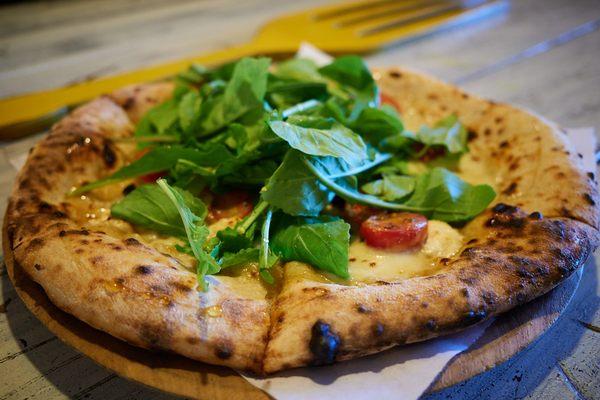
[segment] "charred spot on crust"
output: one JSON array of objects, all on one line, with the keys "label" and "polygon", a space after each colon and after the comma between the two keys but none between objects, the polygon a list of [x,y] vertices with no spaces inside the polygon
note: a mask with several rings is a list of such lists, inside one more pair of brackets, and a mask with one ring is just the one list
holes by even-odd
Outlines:
[{"label": "charred spot on crust", "polygon": [[499,214],[511,214],[516,212],[517,211],[517,207],[511,206],[504,203],[497,203],[492,209],[493,212]]},{"label": "charred spot on crust", "polygon": [[31,240],[27,246],[27,252],[33,251],[41,247],[44,243],[43,239],[39,238],[35,238]]},{"label": "charred spot on crust", "polygon": [[379,337],[383,335],[384,331],[384,326],[382,323],[378,322],[373,326],[373,332],[376,337]]},{"label": "charred spot on crust", "polygon": [[38,271],[42,270],[44,268],[41,265],[36,263],[35,265],[34,263],[34,268]]},{"label": "charred spot on crust", "polygon": [[482,310],[477,311],[471,310],[464,316],[464,321],[465,325],[472,325],[482,321],[483,320],[487,317],[487,315],[486,311]]},{"label": "charred spot on crust", "polygon": [[128,238],[124,240],[124,243],[129,246],[138,246],[142,244],[137,240],[138,239],[133,238]]},{"label": "charred spot on crust", "polygon": [[499,145],[500,148],[507,148],[509,146],[509,142],[505,140],[506,141],[502,141]]},{"label": "charred spot on crust", "polygon": [[371,312],[371,310],[367,307],[361,304],[359,304],[356,308],[356,310],[360,313],[366,314],[367,313]]},{"label": "charred spot on crust", "polygon": [[543,219],[543,215],[539,212],[536,211],[529,214],[528,218],[535,220],[541,220]]},{"label": "charred spot on crust", "polygon": [[494,216],[485,222],[485,226],[490,227],[499,227],[516,229],[520,229],[524,227],[526,222],[525,218],[515,215],[519,211],[517,207],[507,205],[503,203],[500,203],[493,207]]},{"label": "charred spot on crust", "polygon": [[389,74],[390,77],[396,79],[398,79],[402,77],[402,74],[400,72],[396,71],[390,71]]},{"label": "charred spot on crust", "polygon": [[191,288],[185,284],[180,282],[175,281],[170,283],[175,289],[181,292],[189,292],[193,289]]},{"label": "charred spot on crust", "polygon": [[430,331],[434,332],[437,330],[438,326],[437,322],[433,319],[429,319],[425,324],[425,328]]},{"label": "charred spot on crust", "polygon": [[124,188],[122,192],[124,194],[122,195],[127,195],[136,189],[136,188],[135,184],[130,184]]},{"label": "charred spot on crust", "polygon": [[136,273],[143,275],[147,275],[152,273],[153,272],[153,268],[150,266],[144,265],[140,265],[135,268]]},{"label": "charred spot on crust", "polygon": [[517,188],[517,184],[516,182],[512,182],[507,188],[502,191],[503,194],[506,195],[510,195],[514,194]]},{"label": "charred spot on crust", "polygon": [[89,231],[85,229],[81,229],[83,230],[62,230],[59,232],[59,236],[62,237],[69,235],[80,235],[87,236],[89,235]]},{"label": "charred spot on crust", "polygon": [[469,130],[467,134],[467,141],[471,142],[471,141],[475,140],[478,136],[477,132],[476,132],[473,130]]},{"label": "charred spot on crust", "polygon": [[116,154],[112,148],[109,143],[104,143],[104,145],[102,151],[102,156],[104,160],[107,167],[111,168],[115,165],[117,157]]},{"label": "charred spot on crust", "polygon": [[215,348],[215,354],[219,359],[226,360],[232,357],[233,352],[231,348],[228,344],[224,343],[219,343]]},{"label": "charred spot on crust", "polygon": [[312,327],[311,338],[309,345],[310,350],[314,357],[311,364],[316,365],[332,364],[335,360],[337,354],[339,350],[341,340],[337,334],[332,331],[330,325],[318,319]]},{"label": "charred spot on crust", "polygon": [[122,105],[123,108],[127,111],[134,107],[136,101],[134,96],[131,96],[126,98]]},{"label": "charred spot on crust", "polygon": [[592,206],[595,206],[596,204],[596,203],[591,195],[587,193],[586,192],[583,196],[586,201]]},{"label": "charred spot on crust", "polygon": [[140,325],[139,332],[139,336],[142,342],[144,342],[149,348],[154,349],[161,350],[165,348],[163,344],[167,343],[172,333],[162,325],[148,324],[144,323]]}]

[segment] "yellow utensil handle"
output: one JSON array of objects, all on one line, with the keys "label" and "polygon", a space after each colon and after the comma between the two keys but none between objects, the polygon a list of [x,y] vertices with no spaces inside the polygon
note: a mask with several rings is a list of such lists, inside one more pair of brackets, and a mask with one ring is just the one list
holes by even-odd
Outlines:
[{"label": "yellow utensil handle", "polygon": [[80,103],[103,94],[109,93],[119,88],[130,84],[153,81],[173,75],[184,70],[192,63],[200,63],[212,65],[234,60],[244,56],[257,54],[263,50],[255,43],[252,42],[235,47],[229,48],[208,54],[175,61],[104,78],[84,82],[65,87],[21,95],[0,100],[0,126],[12,125],[39,118],[56,111],[62,107]]}]

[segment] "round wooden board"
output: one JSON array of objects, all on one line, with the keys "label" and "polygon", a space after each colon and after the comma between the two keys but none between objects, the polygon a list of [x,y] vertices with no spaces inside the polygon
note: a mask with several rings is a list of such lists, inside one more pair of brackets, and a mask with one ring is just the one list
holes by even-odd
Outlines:
[{"label": "round wooden board", "polygon": [[[124,377],[164,391],[195,399],[270,399],[269,395],[253,386],[231,369],[206,364],[173,354],[157,353],[135,347],[93,328],[59,309],[52,304],[41,287],[29,278],[19,266],[14,263],[13,255],[8,246],[6,226],[3,230],[3,252],[8,274],[18,294],[32,313],[59,338],[101,365]],[[553,324],[568,304],[579,283],[582,274],[580,268],[573,276],[549,293],[529,303],[495,319],[480,338],[468,350],[454,357],[430,388],[431,392],[441,390],[477,375],[507,360],[533,342]]]}]

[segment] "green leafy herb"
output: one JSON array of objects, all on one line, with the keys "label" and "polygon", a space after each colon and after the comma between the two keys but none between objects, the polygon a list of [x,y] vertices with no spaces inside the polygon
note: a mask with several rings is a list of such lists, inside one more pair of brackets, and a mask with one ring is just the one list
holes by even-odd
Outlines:
[{"label": "green leafy herb", "polygon": [[436,123],[432,128],[424,126],[415,134],[408,132],[404,132],[404,136],[429,146],[441,145],[445,147],[449,153],[462,153],[467,151],[467,132],[464,126],[458,120],[457,115],[450,115]]},{"label": "green leafy herb", "polygon": [[378,144],[383,140],[394,135],[399,135],[403,130],[403,125],[395,109],[388,105],[384,105],[380,108],[369,107],[364,109],[352,125],[353,129],[358,132],[371,143]]},{"label": "green leafy herb", "polygon": [[235,65],[231,78],[228,83],[222,96],[216,98],[211,101],[202,104],[201,112],[200,135],[209,135],[241,117],[245,114],[256,109],[262,109],[267,86],[267,70],[271,60],[264,58],[244,58]]},{"label": "green leafy herb", "polygon": [[262,198],[269,204],[282,210],[286,213],[292,215],[313,216],[317,216],[321,211],[331,200],[331,193],[322,185],[319,182],[311,172],[306,169],[299,153],[295,151],[290,151],[285,157],[282,163],[267,183],[261,194]]},{"label": "green leafy herb", "polygon": [[198,282],[205,291],[207,288],[207,284],[204,278],[207,274],[214,274],[220,271],[220,267],[214,258],[202,248],[207,238],[209,231],[207,227],[203,224],[203,219],[194,213],[187,205],[184,198],[179,191],[169,185],[163,178],[156,182],[160,188],[167,196],[170,201],[177,209],[181,218],[189,244],[198,263],[197,271]]},{"label": "green leafy herb", "polygon": [[349,278],[348,269],[348,258],[350,231],[350,225],[340,219],[334,219],[326,217],[322,217],[318,219],[312,218],[281,219],[278,228],[272,235],[271,246],[274,252],[280,255],[284,261],[299,261],[304,262],[324,271],[330,272],[345,279]]},{"label": "green leafy herb", "polygon": [[305,159],[304,163],[319,180],[325,186],[343,198],[349,201],[392,210],[417,212],[423,214],[430,218],[450,222],[461,222],[469,220],[483,211],[494,200],[496,193],[490,185],[470,185],[451,172],[443,168],[434,168],[429,173],[418,176],[413,193],[404,203],[396,203],[384,201],[373,195],[360,193],[337,182],[323,174],[309,161]]},{"label": "green leafy herb", "polygon": [[408,176],[386,174],[380,179],[368,183],[362,186],[361,188],[363,192],[380,197],[384,200],[389,201],[397,201],[402,199],[411,193],[412,193],[415,187],[415,178]]},{"label": "green leafy herb", "polygon": [[[316,121],[311,121],[321,123],[321,128],[305,127],[287,122],[279,121],[273,121],[268,124],[276,134],[288,142],[290,146],[306,154],[320,156],[331,156],[341,158],[349,164],[354,165],[360,164],[367,158],[366,147],[360,136],[355,133],[341,124],[323,119]],[[304,118],[305,124],[308,120]]]},{"label": "green leafy herb", "polygon": [[[186,237],[186,232],[181,223],[181,218],[177,208],[169,199],[166,193],[155,184],[148,184],[137,188],[111,207],[111,215],[115,217],[128,221],[136,225],[162,233],[180,237]],[[182,200],[187,208],[201,220],[204,219],[207,213],[207,209],[203,202],[188,192],[178,188],[172,188]]]},{"label": "green leafy herb", "polygon": [[245,248],[235,253],[225,253],[219,262],[221,269],[242,266],[247,265],[251,263],[257,263],[259,258],[259,248]]},{"label": "green leafy herb", "polygon": [[272,209],[267,209],[265,217],[261,231],[261,241],[259,249],[259,272],[262,279],[271,284],[275,283],[274,282],[274,278],[269,271],[271,265],[269,263],[269,256],[270,252],[269,245],[269,235],[272,216]]}]

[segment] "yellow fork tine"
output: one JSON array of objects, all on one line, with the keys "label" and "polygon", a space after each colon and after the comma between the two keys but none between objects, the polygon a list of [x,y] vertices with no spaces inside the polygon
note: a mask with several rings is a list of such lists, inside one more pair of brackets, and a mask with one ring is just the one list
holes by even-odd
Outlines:
[{"label": "yellow fork tine", "polygon": [[442,2],[427,7],[423,9],[418,9],[408,14],[377,25],[358,31],[358,36],[365,37],[392,30],[405,27],[419,22],[436,18],[448,14],[466,10],[483,5],[488,2],[484,0],[482,1],[478,1],[467,4],[460,2]]},{"label": "yellow fork tine", "polygon": [[434,5],[450,3],[446,0],[428,0],[430,1],[406,2],[405,4],[399,5],[394,4],[394,6],[376,10],[371,13],[362,13],[358,16],[337,22],[334,26],[340,28],[354,25],[369,21],[370,20],[388,17],[393,15],[415,11],[427,8]]},{"label": "yellow fork tine", "polygon": [[333,8],[327,11],[321,12],[314,15],[314,19],[318,21],[329,19],[354,13],[374,8],[382,5],[395,3],[402,2],[402,0],[381,0],[371,1],[367,0],[358,2],[344,4],[333,6]]}]

